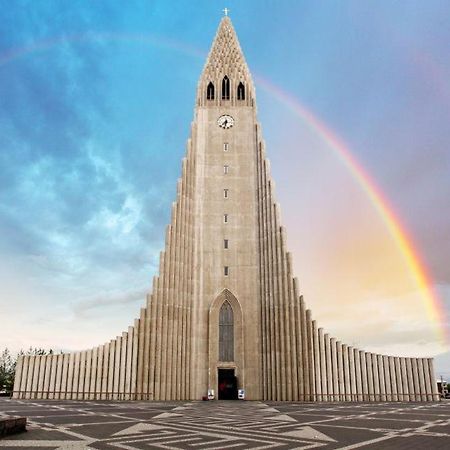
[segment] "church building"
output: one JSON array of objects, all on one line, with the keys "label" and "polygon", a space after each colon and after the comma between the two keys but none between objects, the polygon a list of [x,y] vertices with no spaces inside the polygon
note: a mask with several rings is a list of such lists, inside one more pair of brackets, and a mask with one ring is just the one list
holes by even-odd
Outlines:
[{"label": "church building", "polygon": [[225,15],[220,23],[198,84],[194,116],[172,210],[171,221],[166,230],[165,248],[160,255],[159,272],[139,316],[125,332],[108,342],[88,350],[43,356],[21,356],[18,361],[13,397],[23,399],[196,400],[209,395],[217,399],[236,399],[239,393],[249,400],[306,401],[430,401],[438,399],[432,359],[391,356],[371,353],[345,344],[319,327],[307,308],[292,270],[292,258],[286,247],[286,232],[281,223],[260,123],[257,118],[255,87],[230,18]]}]

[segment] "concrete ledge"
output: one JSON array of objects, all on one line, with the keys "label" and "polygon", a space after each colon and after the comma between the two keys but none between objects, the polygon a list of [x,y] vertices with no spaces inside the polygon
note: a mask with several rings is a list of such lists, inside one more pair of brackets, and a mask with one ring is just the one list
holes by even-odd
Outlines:
[{"label": "concrete ledge", "polygon": [[26,421],[27,421],[26,417],[9,417],[5,418],[0,418],[0,438],[6,436],[26,431]]}]

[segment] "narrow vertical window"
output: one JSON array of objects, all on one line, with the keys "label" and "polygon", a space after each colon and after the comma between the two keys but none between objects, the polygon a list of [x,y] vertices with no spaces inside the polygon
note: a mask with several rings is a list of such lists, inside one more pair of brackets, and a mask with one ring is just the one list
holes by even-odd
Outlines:
[{"label": "narrow vertical window", "polygon": [[224,214],[224,223],[228,223],[228,214]]},{"label": "narrow vertical window", "polygon": [[230,81],[228,77],[226,76],[225,76],[222,81],[222,100],[229,100],[230,98]]},{"label": "narrow vertical window", "polygon": [[240,100],[245,100],[245,88],[243,83],[241,82],[240,82],[237,89],[237,99]]},{"label": "narrow vertical window", "polygon": [[223,172],[224,174],[228,174],[229,168],[229,166],[228,165],[224,165],[223,168]]},{"label": "narrow vertical window", "polygon": [[224,198],[228,198],[229,196],[229,189],[224,189]]},{"label": "narrow vertical window", "polygon": [[207,100],[214,100],[215,95],[214,90],[214,86],[212,82],[209,82],[208,86],[207,87]]},{"label": "narrow vertical window", "polygon": [[224,276],[228,276],[229,274],[229,268],[228,266],[224,266]]},{"label": "narrow vertical window", "polygon": [[229,247],[229,243],[228,239],[224,239],[224,249],[228,249]]},{"label": "narrow vertical window", "polygon": [[224,143],[223,149],[224,151],[228,151],[229,149],[229,145],[228,143]]},{"label": "narrow vertical window", "polygon": [[234,361],[234,316],[232,308],[229,302],[225,301],[221,307],[219,314],[219,361]]}]

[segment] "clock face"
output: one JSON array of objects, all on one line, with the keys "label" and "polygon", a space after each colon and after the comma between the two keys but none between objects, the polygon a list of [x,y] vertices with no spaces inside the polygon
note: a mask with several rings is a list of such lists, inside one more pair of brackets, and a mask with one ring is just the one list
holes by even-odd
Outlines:
[{"label": "clock face", "polygon": [[228,129],[232,127],[234,124],[234,120],[232,116],[228,115],[223,115],[218,118],[217,122],[220,127],[224,129]]}]

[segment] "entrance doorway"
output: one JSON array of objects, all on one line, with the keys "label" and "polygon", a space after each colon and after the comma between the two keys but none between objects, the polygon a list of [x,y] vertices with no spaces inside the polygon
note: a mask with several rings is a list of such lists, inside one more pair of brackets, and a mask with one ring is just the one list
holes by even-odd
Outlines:
[{"label": "entrance doorway", "polygon": [[234,369],[224,369],[218,368],[218,400],[236,400],[238,397],[237,380]]}]

